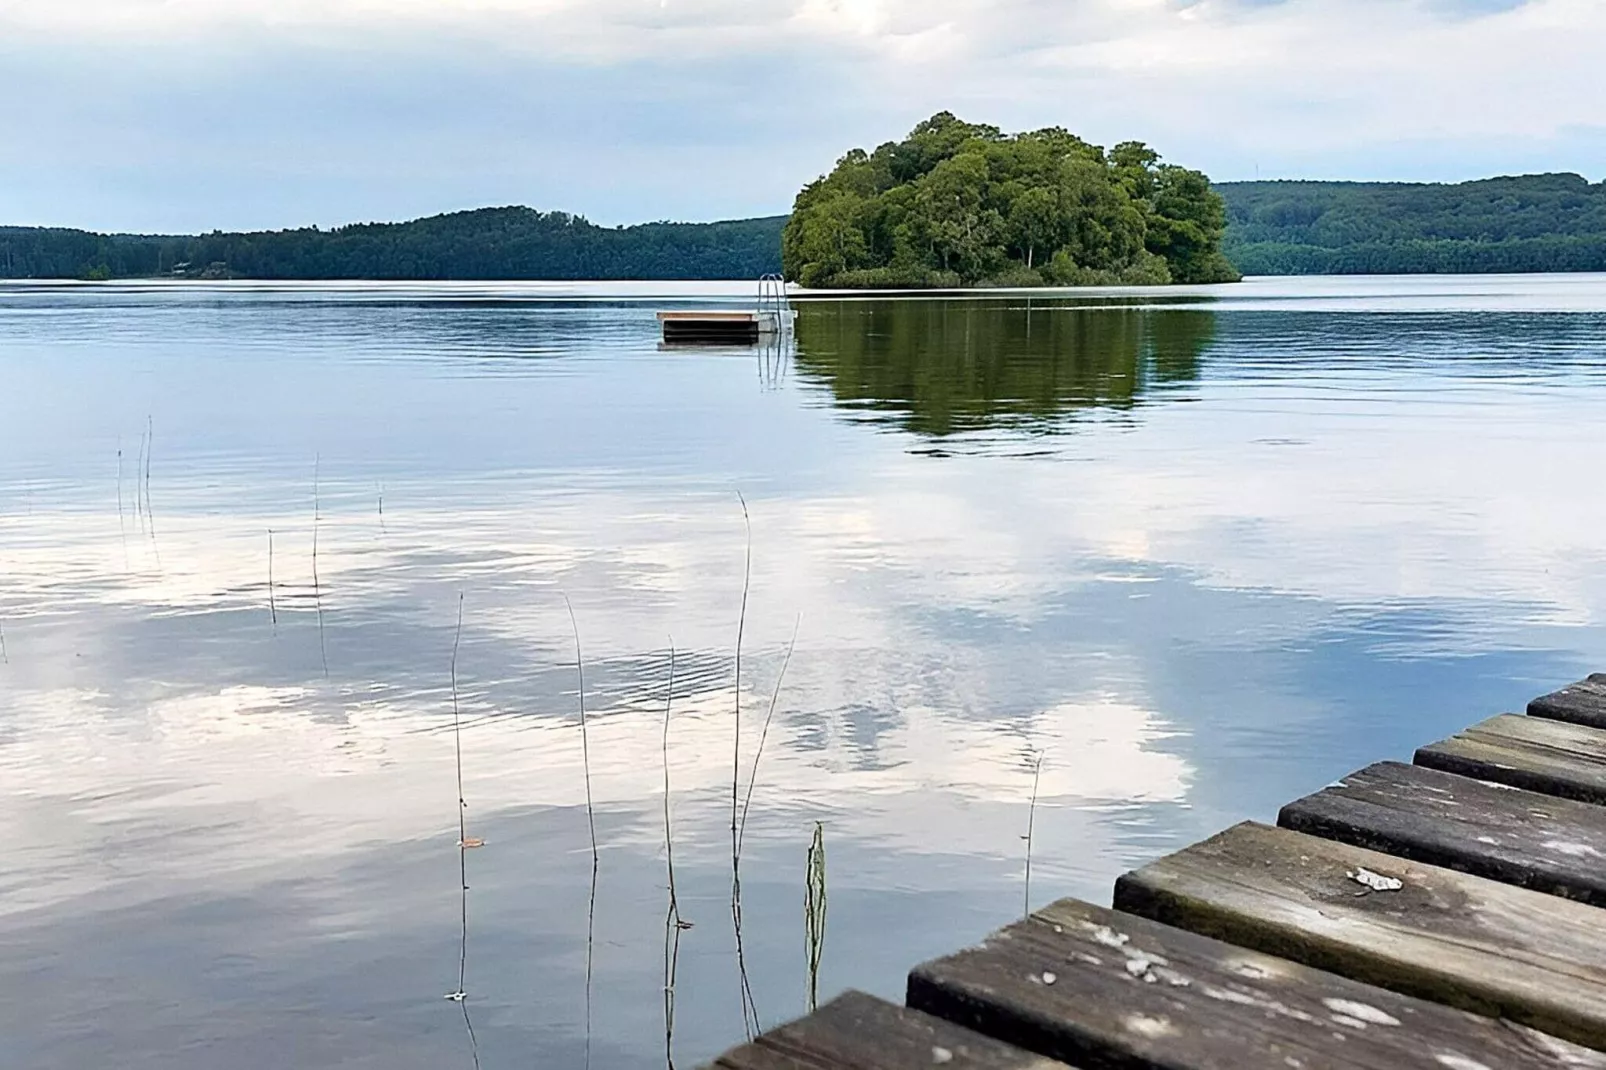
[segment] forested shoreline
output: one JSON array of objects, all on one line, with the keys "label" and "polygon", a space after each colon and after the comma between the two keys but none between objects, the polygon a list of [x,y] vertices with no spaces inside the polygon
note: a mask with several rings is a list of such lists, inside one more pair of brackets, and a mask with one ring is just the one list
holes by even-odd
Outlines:
[{"label": "forested shoreline", "polygon": [[[621,228],[601,227],[574,215],[523,208],[489,208],[400,223],[204,235],[112,235],[60,228],[0,227],[0,278],[85,279],[165,277],[291,279],[512,280],[746,279],[781,270],[784,216],[703,224],[653,223]],[[1226,208],[1223,254],[1245,274],[1606,271],[1606,185],[1569,174],[1506,177],[1456,184],[1357,183],[1284,181],[1215,184]],[[1039,273],[1045,267],[1033,249],[1027,257]]]},{"label": "forested shoreline", "polygon": [[1575,173],[1500,177],[1454,184],[1370,183],[1278,181],[1218,184],[1229,211],[1224,251],[1245,274],[1372,274],[1468,272],[1606,271],[1606,182],[1591,183]]},{"label": "forested shoreline", "polygon": [[97,234],[78,230],[0,227],[0,278],[101,278],[161,277],[344,280],[588,280],[754,278],[779,269],[779,235],[785,216],[700,224],[658,222],[610,229],[571,214],[508,206],[453,213],[400,223],[358,224],[336,228],[182,236]]}]

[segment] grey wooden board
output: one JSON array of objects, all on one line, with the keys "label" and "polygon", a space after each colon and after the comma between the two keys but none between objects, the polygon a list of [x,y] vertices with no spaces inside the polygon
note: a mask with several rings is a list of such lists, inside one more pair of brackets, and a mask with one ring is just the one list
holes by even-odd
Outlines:
[{"label": "grey wooden board", "polygon": [[1283,827],[1606,907],[1606,808],[1507,787],[1427,768],[1385,761],[1352,774],[1338,784],[1284,806],[1277,822]]},{"label": "grey wooden board", "polygon": [[1181,1070],[1284,1070],[1291,1066],[1378,1070],[1401,1067],[1510,1068],[1524,1070],[1606,1066],[1606,1057],[1530,1030],[1399,994],[1161,924],[1072,900],[1062,900],[993,935],[982,946],[919,966],[909,975],[908,1004],[1018,1045],[1085,1066]]},{"label": "grey wooden board", "polygon": [[1527,713],[1532,716],[1554,719],[1606,730],[1606,674],[1597,673],[1557,691],[1529,702]]},{"label": "grey wooden board", "polygon": [[[1596,1049],[1606,1048],[1606,913],[1595,907],[1453,871],[1256,823],[1245,823],[1118,879],[1115,896],[1117,908],[1377,985],[1487,1015],[1501,1016]],[[1398,890],[1370,891],[1354,878],[1368,872],[1403,882]]]},{"label": "grey wooden board", "polygon": [[724,1070],[926,1070],[942,1066],[946,1070],[1068,1070],[1064,1065],[926,1015],[889,1004],[859,992],[847,992],[806,1017],[773,1030],[719,1057],[711,1066]]},{"label": "grey wooden board", "polygon": [[1450,738],[1418,749],[1414,764],[1557,796],[1606,805],[1606,732],[1558,721],[1504,714],[1485,720]]}]

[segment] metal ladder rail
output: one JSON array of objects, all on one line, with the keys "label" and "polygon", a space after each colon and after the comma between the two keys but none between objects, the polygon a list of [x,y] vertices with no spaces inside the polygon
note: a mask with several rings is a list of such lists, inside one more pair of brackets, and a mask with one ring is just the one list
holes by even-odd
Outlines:
[{"label": "metal ladder rail", "polygon": [[779,274],[769,272],[758,279],[758,310],[761,315],[766,312],[772,312],[775,317],[777,335],[783,335],[790,333],[792,326],[791,308],[786,293],[784,277]]}]

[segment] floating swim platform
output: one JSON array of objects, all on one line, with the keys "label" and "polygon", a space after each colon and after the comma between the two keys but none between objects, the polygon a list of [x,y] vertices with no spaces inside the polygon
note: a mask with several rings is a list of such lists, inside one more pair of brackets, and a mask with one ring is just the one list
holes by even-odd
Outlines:
[{"label": "floating swim platform", "polygon": [[788,312],[775,310],[753,311],[725,310],[679,310],[657,312],[657,318],[661,326],[664,341],[712,344],[752,344],[762,335],[782,333],[789,325]]}]

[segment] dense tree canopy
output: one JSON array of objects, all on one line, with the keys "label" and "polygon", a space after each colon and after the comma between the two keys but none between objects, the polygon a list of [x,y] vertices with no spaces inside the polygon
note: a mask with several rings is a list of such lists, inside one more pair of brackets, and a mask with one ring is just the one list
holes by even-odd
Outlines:
[{"label": "dense tree canopy", "polygon": [[832,172],[801,190],[782,236],[782,268],[788,278],[811,287],[1129,284],[1232,281],[1240,277],[1219,249],[1227,213],[1203,173],[1161,162],[1157,153],[1138,142],[1124,142],[1108,152],[1056,127],[1006,137],[997,127],[965,123],[945,111],[919,124],[903,142],[888,142],[869,153],[857,148],[841,158]]},{"label": "dense tree canopy", "polygon": [[551,279],[567,280],[752,278],[776,270],[780,217],[707,224],[654,223],[608,229],[562,212],[545,213],[527,208],[495,208],[442,215],[405,223],[352,225],[329,230],[314,228],[252,233],[214,233],[197,236],[100,235],[77,230],[0,227],[0,278],[110,278],[172,275],[279,279],[504,280]]},{"label": "dense tree canopy", "polygon": [[1576,173],[1503,177],[1455,184],[1272,181],[1218,185],[1227,203],[1230,219],[1224,248],[1238,266],[1250,274],[1606,271],[1606,183],[1591,184]]}]

